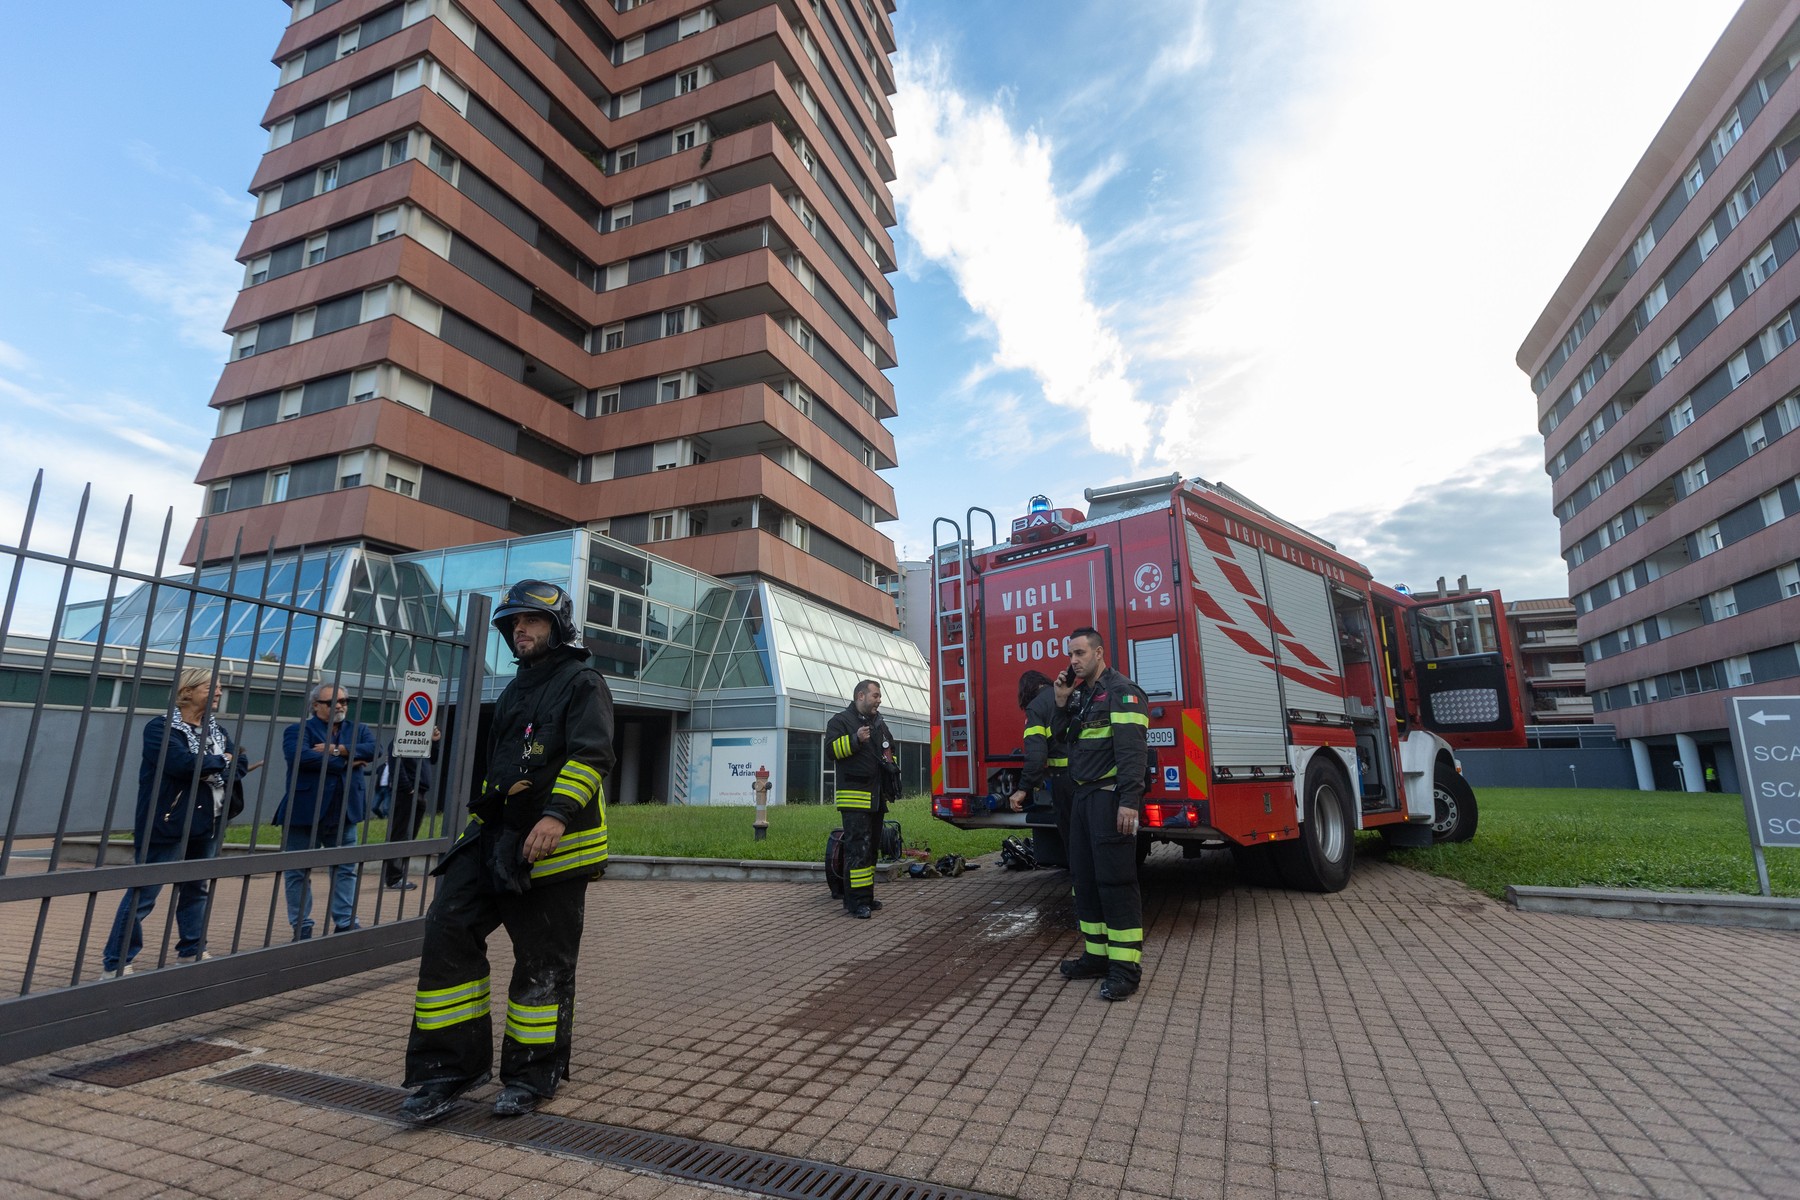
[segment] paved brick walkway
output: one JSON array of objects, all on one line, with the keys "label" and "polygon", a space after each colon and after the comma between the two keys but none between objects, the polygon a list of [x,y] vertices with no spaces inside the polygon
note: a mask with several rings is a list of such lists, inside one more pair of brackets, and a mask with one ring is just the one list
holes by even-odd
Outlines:
[{"label": "paved brick walkway", "polygon": [[[957,879],[881,885],[886,907],[872,922],[847,921],[820,887],[610,881],[591,888],[574,1075],[550,1108],[558,1114],[760,1148],[1030,1200],[1099,1197],[1800,1197],[1800,935],[1515,913],[1449,882],[1367,861],[1346,893],[1324,897],[1232,886],[1228,865],[1157,857],[1149,869],[1145,990],[1119,1006],[1054,975],[1054,958],[1073,949],[1063,873],[1008,874],[993,865]],[[246,1057],[113,1091],[48,1078],[49,1069],[183,1036],[222,1038],[256,1048],[262,1061],[395,1084],[413,978],[398,966],[0,1070],[0,1195],[398,1198],[527,1196],[701,1197],[719,1192],[252,1095],[207,1082]]]}]

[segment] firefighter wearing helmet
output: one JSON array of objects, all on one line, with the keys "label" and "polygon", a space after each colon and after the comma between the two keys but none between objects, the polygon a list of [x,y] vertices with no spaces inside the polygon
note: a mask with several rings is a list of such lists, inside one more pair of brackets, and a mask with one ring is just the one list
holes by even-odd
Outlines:
[{"label": "firefighter wearing helmet", "polygon": [[510,588],[491,621],[519,659],[518,673],[496,702],[483,782],[468,827],[433,872],[443,877],[427,916],[404,1084],[417,1090],[400,1105],[404,1118],[423,1125],[446,1116],[458,1095],[490,1078],[493,1039],[486,937],[503,925],[513,945],[515,962],[507,993],[496,1117],[532,1112],[568,1076],[577,960],[583,921],[586,884],[601,874],[608,853],[603,784],[614,763],[612,696],[577,635],[570,596],[558,584],[526,579]]}]

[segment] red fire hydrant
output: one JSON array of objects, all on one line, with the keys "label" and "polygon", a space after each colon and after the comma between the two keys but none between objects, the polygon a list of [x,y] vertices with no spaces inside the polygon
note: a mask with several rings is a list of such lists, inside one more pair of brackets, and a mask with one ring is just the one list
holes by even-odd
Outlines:
[{"label": "red fire hydrant", "polygon": [[758,766],[752,786],[755,795],[754,838],[759,841],[765,840],[768,822],[767,817],[767,797],[772,786],[769,772],[765,766]]}]

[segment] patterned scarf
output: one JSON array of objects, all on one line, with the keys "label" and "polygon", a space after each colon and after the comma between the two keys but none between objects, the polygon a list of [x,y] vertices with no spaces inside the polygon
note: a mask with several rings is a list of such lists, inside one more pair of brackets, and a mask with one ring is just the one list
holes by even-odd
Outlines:
[{"label": "patterned scarf", "polygon": [[[209,713],[205,716],[202,729],[197,730],[183,719],[177,707],[169,713],[169,726],[183,736],[191,753],[197,757],[224,755],[227,742],[226,735],[216,719]],[[223,808],[225,789],[224,776],[216,771],[202,776],[202,782],[209,787],[213,804],[213,815],[216,820]]]}]

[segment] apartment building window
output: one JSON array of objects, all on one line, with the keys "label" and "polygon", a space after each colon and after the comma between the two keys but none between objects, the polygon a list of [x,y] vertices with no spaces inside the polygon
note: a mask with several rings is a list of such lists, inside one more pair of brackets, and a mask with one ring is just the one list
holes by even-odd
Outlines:
[{"label": "apartment building window", "polygon": [[303,259],[306,266],[312,266],[324,261],[327,248],[328,236],[323,233],[308,236],[304,246]]},{"label": "apartment building window", "polygon": [[1793,597],[1800,596],[1800,561],[1782,564],[1777,567],[1778,584],[1784,597]]},{"label": "apartment building window", "polygon": [[392,139],[387,143],[385,155],[385,165],[390,168],[410,159],[410,134],[404,134]]},{"label": "apartment building window", "polygon": [[280,468],[269,473],[266,481],[264,503],[273,503],[285,500],[288,494],[289,472],[288,468]]},{"label": "apartment building window", "polygon": [[1682,476],[1685,494],[1691,494],[1708,484],[1709,478],[1705,460],[1701,459],[1691,463],[1683,469]]},{"label": "apartment building window", "polygon": [[1670,420],[1672,432],[1678,433],[1692,424],[1696,418],[1691,397],[1685,397],[1673,407],[1670,413]]},{"label": "apartment building window", "polygon": [[1706,259],[1717,248],[1720,239],[1714,223],[1708,221],[1701,229],[1696,239],[1696,244],[1702,259]]},{"label": "apartment building window", "polygon": [[283,185],[278,183],[267,189],[258,195],[256,213],[257,219],[266,216],[280,209],[283,190]]},{"label": "apartment building window", "polygon": [[702,64],[679,74],[677,80],[678,94],[685,94],[695,91],[711,82],[709,65]]},{"label": "apartment building window", "polygon": [[1748,216],[1750,210],[1760,198],[1760,190],[1753,175],[1747,179],[1727,200],[1725,209],[1731,224],[1734,228]]},{"label": "apartment building window", "polygon": [[258,326],[253,325],[234,334],[231,358],[236,359],[241,359],[252,355],[255,351]]},{"label": "apartment building window", "polygon": [[625,201],[613,207],[612,212],[612,229],[616,231],[630,226],[633,221],[633,202]]},{"label": "apartment building window", "polygon": [[1648,292],[1643,302],[1644,321],[1647,321],[1655,317],[1667,304],[1667,289],[1665,280],[1658,280],[1657,284]]},{"label": "apartment building window", "polygon": [[629,285],[629,262],[619,262],[608,265],[604,270],[603,281],[603,290],[613,290]]},{"label": "apartment building window", "polygon": [[338,489],[344,489],[362,486],[365,455],[362,451],[340,456],[338,467]]},{"label": "apartment building window", "polygon": [[1760,417],[1751,422],[1743,428],[1742,432],[1747,455],[1752,455],[1766,448],[1768,441],[1764,419]]},{"label": "apartment building window", "polygon": [[689,250],[686,246],[667,250],[665,269],[665,273],[674,273],[687,269]]},{"label": "apartment building window", "polygon": [[589,483],[611,480],[615,473],[615,456],[613,452],[605,452],[587,456],[583,462],[578,482]]},{"label": "apartment building window", "polygon": [[783,393],[791,405],[804,415],[811,417],[813,398],[806,388],[795,381],[790,381]]},{"label": "apartment building window", "polygon": [[1727,587],[1712,593],[1708,598],[1713,620],[1719,620],[1737,615],[1737,604],[1733,587]]},{"label": "apartment building window", "polygon": [[1735,656],[1724,660],[1722,665],[1727,687],[1743,686],[1755,682],[1753,670],[1748,656]]},{"label": "apartment building window", "polygon": [[657,442],[652,446],[652,466],[654,471],[674,469],[682,465],[682,444],[680,439]]},{"label": "apartment building window", "polygon": [[672,147],[673,152],[679,152],[691,149],[705,139],[702,123],[693,123],[678,128],[673,132]]},{"label": "apartment building window", "polygon": [[229,484],[217,484],[210,489],[208,497],[207,510],[209,514],[217,514],[225,512],[229,501]]},{"label": "apartment building window", "polygon": [[[617,173],[636,167],[638,146],[634,143],[615,151],[613,171]],[[629,214],[629,204],[623,206]]]},{"label": "apartment building window", "polygon": [[640,111],[642,106],[642,89],[633,89],[620,95],[617,102],[617,115],[622,118]]},{"label": "apartment building window", "polygon": [[313,336],[317,311],[314,307],[294,313],[290,336],[290,344],[309,339]]},{"label": "apartment building window", "polygon": [[649,525],[649,541],[654,542],[673,540],[676,536],[676,526],[677,512],[672,510],[650,514]]},{"label": "apartment building window", "polygon": [[286,116],[270,127],[269,150],[277,149],[290,143],[295,123],[294,118]]},{"label": "apartment building window", "polygon": [[279,62],[278,88],[296,80],[302,76],[304,70],[305,54],[301,52]]},{"label": "apartment building window", "polygon": [[666,311],[663,315],[663,336],[666,337],[678,335],[684,332],[686,328],[687,313],[685,309]]},{"label": "apartment building window", "polygon": [[1783,520],[1787,515],[1779,490],[1771,490],[1758,498],[1765,527],[1771,526]]},{"label": "apartment building window", "polygon": [[621,323],[604,327],[601,332],[601,351],[606,352],[620,349],[624,347],[625,326]]},{"label": "apartment building window", "polygon": [[605,389],[598,394],[596,405],[596,410],[599,415],[612,415],[620,412],[620,389]]},{"label": "apartment building window", "polygon": [[427,156],[427,164],[430,169],[455,187],[458,181],[459,169],[459,160],[433,141]]},{"label": "apartment building window", "polygon": [[419,465],[392,455],[388,455],[383,484],[385,489],[405,497],[415,497],[423,472]]},{"label": "apartment building window", "polygon": [[1790,396],[1779,402],[1774,409],[1778,427],[1782,436],[1790,433],[1800,426],[1800,396]]},{"label": "apartment building window", "polygon": [[259,284],[267,279],[271,261],[271,255],[265,254],[252,259],[246,266],[246,274],[247,286]]},{"label": "apartment building window", "polygon": [[1682,360],[1682,352],[1677,338],[1671,338],[1658,350],[1656,359],[1660,376],[1665,376]]},{"label": "apartment building window", "polygon": [[711,7],[705,7],[681,16],[678,20],[678,40],[690,37],[713,27],[714,17]]},{"label": "apartment building window", "polygon": [[350,92],[344,92],[331,97],[327,102],[325,123],[329,125],[337,123],[347,118],[350,96]]},{"label": "apartment building window", "polygon": [[315,192],[321,194],[335,189],[338,183],[339,175],[339,165],[336,161],[319,167],[317,174]]},{"label": "apartment building window", "polygon": [[679,185],[669,191],[669,208],[671,212],[683,210],[697,203],[704,203],[707,198],[704,182],[695,181]]},{"label": "apartment building window", "polygon": [[1741,137],[1743,128],[1739,110],[1734,107],[1730,114],[1717,130],[1712,141],[1712,145],[1717,158],[1722,160]]},{"label": "apartment building window", "polygon": [[689,394],[687,384],[686,373],[678,373],[673,375],[661,377],[658,381],[658,404],[666,403],[680,399]]},{"label": "apartment building window", "polygon": [[630,38],[619,44],[619,60],[621,64],[629,62],[643,56],[645,49],[645,35],[640,34]]},{"label": "apartment building window", "polygon": [[1684,190],[1687,198],[1691,200],[1696,195],[1703,185],[1706,179],[1704,168],[1700,160],[1696,159],[1690,166],[1683,178]]},{"label": "apartment building window", "polygon": [[1715,521],[1704,525],[1697,531],[1696,536],[1700,557],[1705,557],[1722,549],[1724,545],[1719,523]]},{"label": "apartment building window", "polygon": [[[1746,351],[1740,351],[1727,362],[1728,374],[1731,387],[1735,388],[1743,383],[1751,374]],[[1768,337],[1771,331],[1765,331],[1764,338]],[[1789,335],[1791,339],[1792,332],[1790,327]]]},{"label": "apartment building window", "polygon": [[1771,242],[1766,242],[1753,253],[1743,269],[1742,276],[1747,292],[1754,292],[1775,271],[1778,265]]},{"label": "apartment building window", "polygon": [[1716,323],[1722,323],[1736,307],[1731,288],[1727,283],[1713,298],[1711,304]]},{"label": "apartment building window", "polygon": [[1761,347],[1765,361],[1772,359],[1783,350],[1792,345],[1795,339],[1795,328],[1791,314],[1785,313],[1761,334]]},{"label": "apartment building window", "polygon": [[286,388],[280,395],[278,411],[278,421],[285,421],[297,418],[301,413],[304,396],[304,388],[300,386]]},{"label": "apartment building window", "polygon": [[352,402],[364,402],[374,399],[377,394],[379,386],[379,367],[365,367],[352,372],[351,385]]},{"label": "apartment building window", "polygon": [[397,207],[376,212],[373,219],[373,241],[382,242],[398,236],[401,212]]}]

